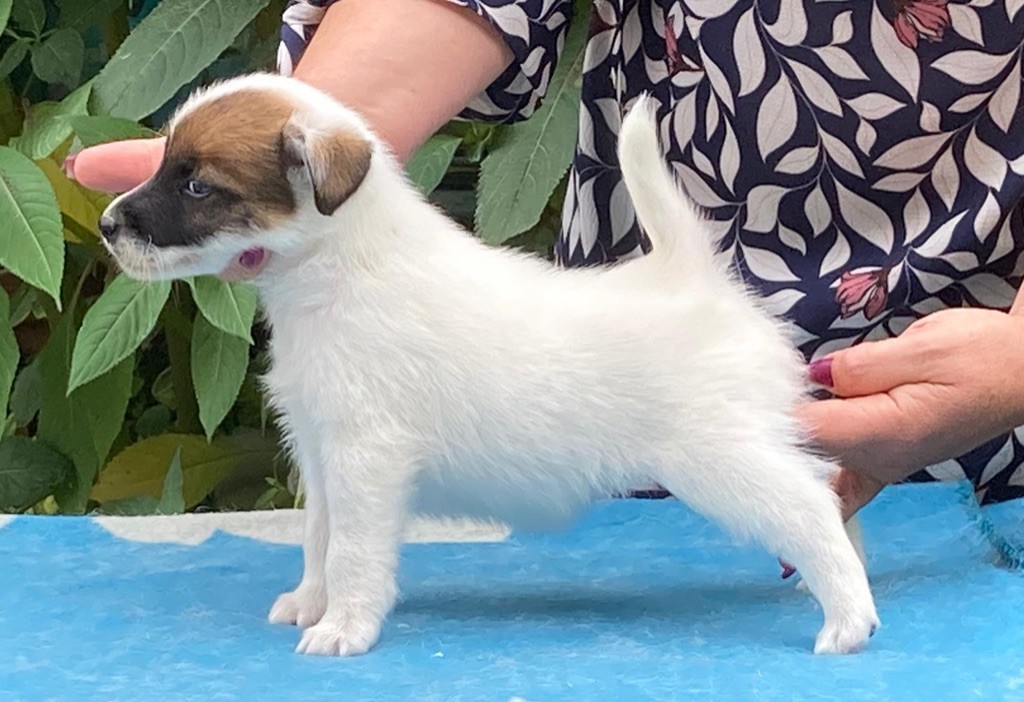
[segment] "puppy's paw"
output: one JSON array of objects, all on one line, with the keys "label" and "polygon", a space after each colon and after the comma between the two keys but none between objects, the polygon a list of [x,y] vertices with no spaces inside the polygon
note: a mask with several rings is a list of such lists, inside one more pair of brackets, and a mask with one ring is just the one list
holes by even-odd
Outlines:
[{"label": "puppy's paw", "polygon": [[314,625],[323,617],[327,604],[327,598],[322,588],[300,587],[291,592],[284,593],[278,597],[271,609],[268,618],[271,623],[280,624],[297,625],[303,629]]},{"label": "puppy's paw", "polygon": [[298,653],[310,655],[337,656],[351,656],[366,653],[377,641],[380,631],[380,624],[365,618],[354,617],[338,618],[327,616],[317,624],[304,631],[301,640],[296,649]]},{"label": "puppy's paw", "polygon": [[857,653],[866,648],[869,639],[881,625],[877,616],[872,613],[868,616],[838,619],[827,622],[817,636],[814,653],[820,655],[841,655]]}]

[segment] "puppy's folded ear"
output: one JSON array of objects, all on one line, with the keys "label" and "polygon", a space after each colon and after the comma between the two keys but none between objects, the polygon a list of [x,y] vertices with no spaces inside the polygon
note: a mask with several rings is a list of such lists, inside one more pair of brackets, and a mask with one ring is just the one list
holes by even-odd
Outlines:
[{"label": "puppy's folded ear", "polygon": [[315,204],[321,214],[330,215],[357,190],[369,170],[372,152],[372,144],[353,130],[338,128],[327,130],[314,128],[299,115],[294,115],[285,125],[282,131],[282,151],[288,168],[304,168],[312,184]]}]

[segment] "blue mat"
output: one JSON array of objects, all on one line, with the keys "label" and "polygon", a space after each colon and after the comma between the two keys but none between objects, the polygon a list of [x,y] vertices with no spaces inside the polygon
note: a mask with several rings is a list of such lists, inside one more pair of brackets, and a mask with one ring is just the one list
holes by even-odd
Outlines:
[{"label": "blue mat", "polygon": [[717,530],[675,501],[617,501],[598,504],[570,533],[512,538],[505,543],[416,545],[406,547],[401,572],[402,601],[374,652],[355,659],[308,658],[292,653],[299,631],[265,623],[265,614],[278,592],[293,586],[300,572],[301,551],[219,533],[199,546],[154,545],[120,541],[86,518],[19,518],[0,531],[0,700],[441,700],[445,701],[670,700],[1016,701],[1024,699],[1024,574],[995,566],[991,549],[952,486],[912,486],[890,491],[863,513],[872,561],[872,578],[883,626],[864,655],[841,658],[812,657],[811,649],[821,616],[810,599],[779,579],[775,560],[754,548],[736,548]]}]

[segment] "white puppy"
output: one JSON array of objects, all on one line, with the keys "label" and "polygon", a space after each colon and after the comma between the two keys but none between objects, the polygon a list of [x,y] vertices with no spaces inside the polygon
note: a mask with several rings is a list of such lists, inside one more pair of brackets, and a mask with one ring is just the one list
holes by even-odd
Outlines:
[{"label": "white puppy", "polygon": [[785,337],[783,325],[764,311],[715,252],[708,229],[683,198],[662,158],[650,105],[640,99],[622,127],[620,154],[624,179],[654,251],[640,260],[602,269],[558,270],[541,260],[480,243],[423,200],[388,151],[356,114],[309,86],[276,76],[254,75],[226,82],[193,97],[172,121],[166,158],[154,178],[110,204],[101,224],[108,246],[128,274],[148,279],[216,273],[236,260],[268,259],[256,281],[271,329],[273,366],[265,381],[303,475],[306,494],[305,566],[301,584],[275,602],[269,619],[306,626],[298,651],[339,656],[365,652],[373,645],[396,598],[395,574],[403,524],[410,511],[491,518],[518,525],[569,519],[591,501],[652,478],[700,512],[742,537],[752,537],[797,567],[825,613],[815,652],[846,653],[862,648],[878,623],[864,568],[843,529],[835,497],[825,483],[834,466],[802,448],[791,410],[805,397],[803,364]]}]

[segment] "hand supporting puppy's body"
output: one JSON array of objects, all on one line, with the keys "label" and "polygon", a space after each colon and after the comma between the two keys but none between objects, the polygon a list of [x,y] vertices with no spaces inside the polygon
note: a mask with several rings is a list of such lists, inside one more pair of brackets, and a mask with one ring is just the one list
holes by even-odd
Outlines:
[{"label": "hand supporting puppy's body", "polygon": [[[307,626],[298,650],[318,654],[356,654],[372,646],[397,596],[394,579],[404,519],[411,510],[492,518],[516,525],[569,518],[590,501],[651,477],[692,506],[739,535],[754,538],[798,567],[826,613],[817,652],[850,652],[862,647],[878,623],[863,567],[842,528],[835,499],[826,482],[834,467],[802,449],[792,411],[804,394],[802,366],[778,323],[766,314],[714,253],[706,228],[687,206],[662,160],[651,116],[643,105],[628,117],[622,132],[622,168],[639,217],[654,241],[652,255],[610,269],[559,271],[532,257],[482,245],[425,202],[407,182],[393,159],[356,116],[310,88],[264,75],[238,80],[194,98],[175,121],[168,153],[173,155],[176,131],[247,92],[291,102],[282,130],[283,179],[294,194],[293,208],[240,232],[238,226],[157,252],[161,260],[144,266],[113,236],[110,247],[139,274],[187,275],[219,268],[254,245],[274,254],[257,281],[271,327],[273,366],[265,381],[302,471],[307,496],[305,570],[300,587],[277,600],[270,619]],[[110,216],[138,229],[131,193],[111,206]]]}]

